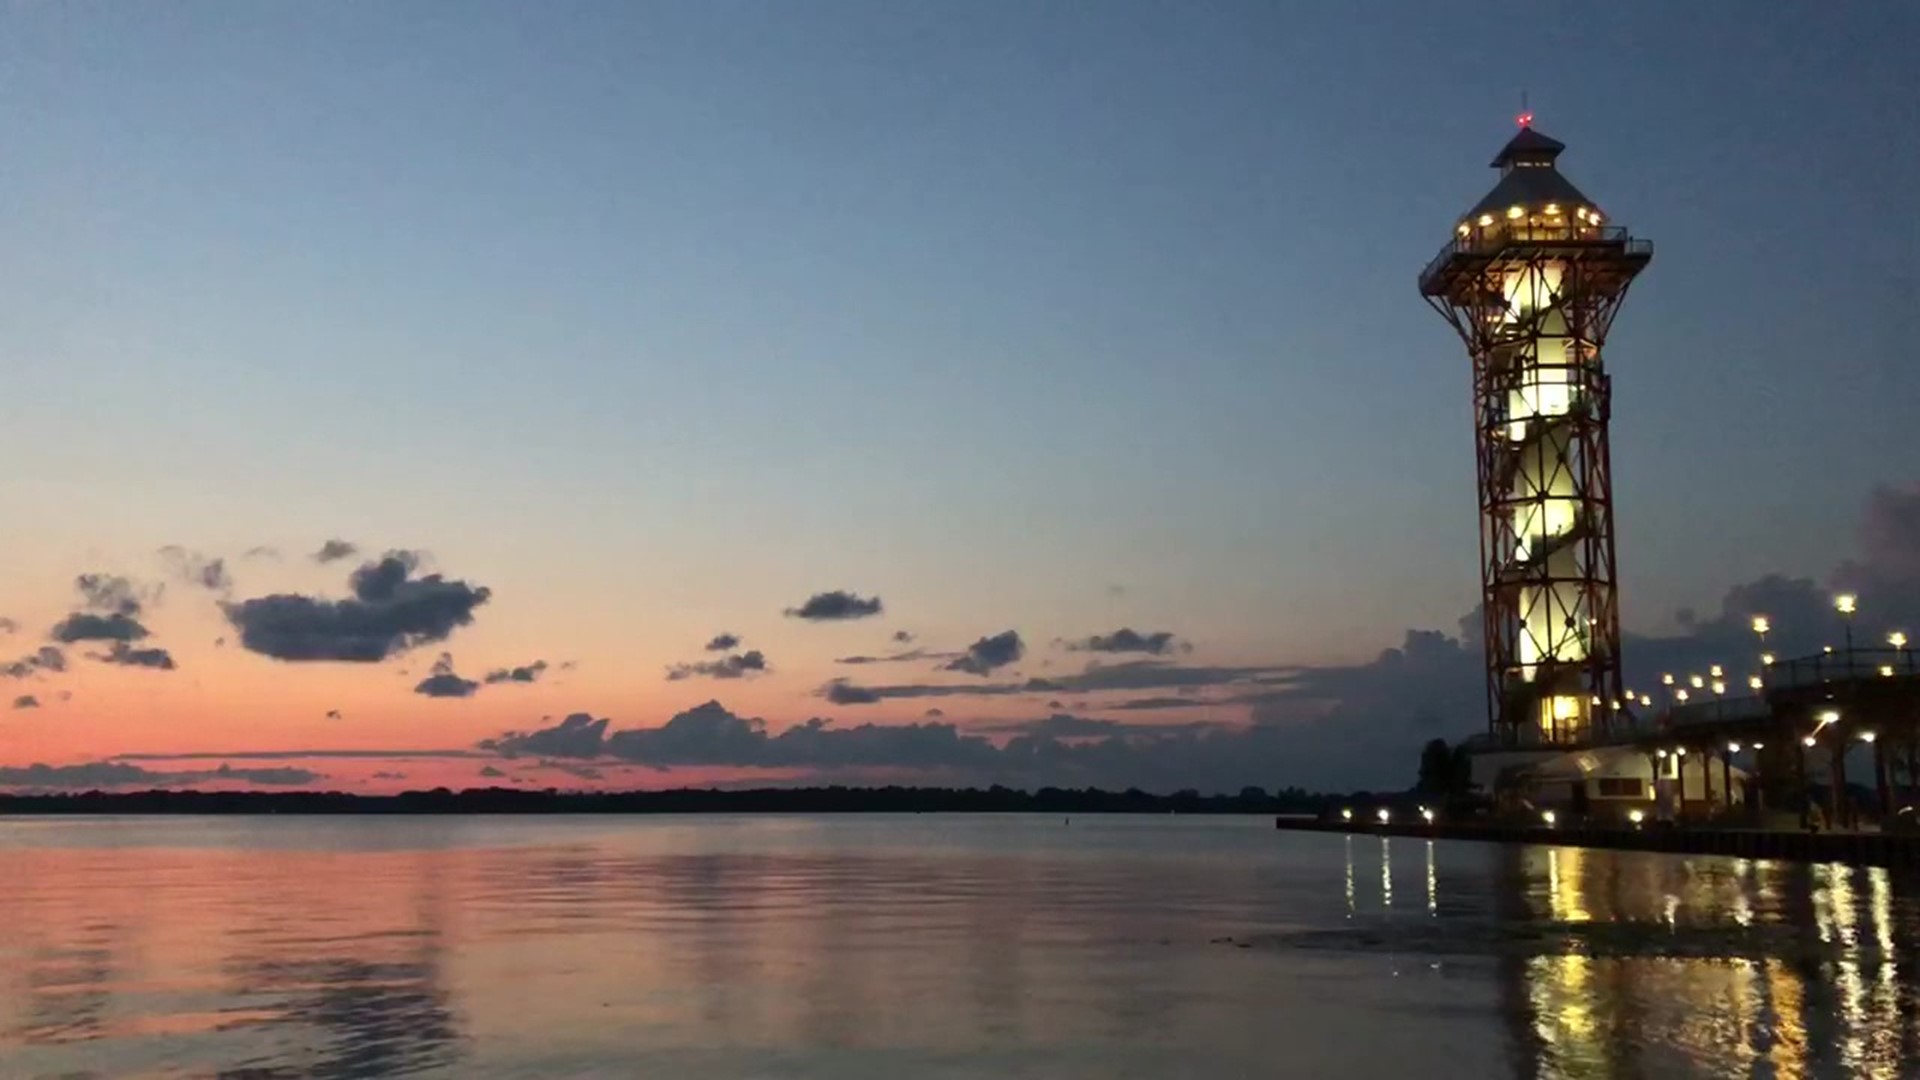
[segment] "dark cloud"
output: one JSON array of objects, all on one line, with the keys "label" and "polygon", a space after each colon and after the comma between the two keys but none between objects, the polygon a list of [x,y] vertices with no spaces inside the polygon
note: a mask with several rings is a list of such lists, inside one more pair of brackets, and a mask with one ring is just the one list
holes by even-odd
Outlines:
[{"label": "dark cloud", "polygon": [[896,643],[903,644],[913,642],[914,636],[911,632],[904,630],[896,630],[892,636],[892,640]]},{"label": "dark cloud", "polygon": [[813,719],[770,737],[762,720],[738,717],[713,700],[673,716],[662,727],[607,732],[608,722],[575,713],[556,727],[523,734],[511,734],[481,745],[501,753],[611,760],[658,767],[716,765],[772,767],[881,766],[946,766],[970,758],[988,761],[996,751],[985,739],[960,735],[952,725],[928,724],[834,728],[829,720]]},{"label": "dark cloud", "polygon": [[488,765],[481,768],[478,775],[484,778],[497,778],[507,776],[505,772],[492,765]]},{"label": "dark cloud", "polygon": [[66,661],[64,653],[58,648],[53,646],[42,646],[33,653],[5,665],[0,665],[0,676],[11,678],[24,678],[42,671],[59,673],[66,670]]},{"label": "dark cloud", "polygon": [[944,665],[944,670],[959,671],[982,676],[988,675],[998,668],[1018,661],[1025,654],[1024,644],[1016,631],[1008,630],[996,635],[981,638],[968,647],[964,654]]},{"label": "dark cloud", "polygon": [[[1279,736],[1272,729],[1174,725],[1137,729],[1076,719],[1036,721],[1038,733],[1020,732],[1002,744],[947,723],[839,726],[817,718],[772,735],[761,720],[739,717],[714,701],[676,715],[660,727],[608,731],[608,722],[577,713],[554,728],[507,735],[482,745],[498,752],[668,768],[698,766],[807,769],[823,781],[841,777],[856,783],[866,769],[914,770],[933,783],[1130,787],[1164,792],[1190,786],[1211,791],[1234,791],[1248,785],[1272,786],[1287,767]],[[1047,727],[1069,730],[1067,736],[1050,733]]]},{"label": "dark cloud", "polygon": [[737,635],[726,631],[713,636],[704,647],[706,651],[726,651],[736,648],[741,642],[741,638]]},{"label": "dark cloud", "polygon": [[442,653],[431,668],[429,676],[415,685],[414,692],[426,696],[440,698],[463,698],[472,696],[480,686],[479,682],[461,677],[455,673],[453,660],[450,654]]},{"label": "dark cloud", "polygon": [[370,775],[372,779],[382,779],[391,780],[406,779],[407,773],[393,771],[377,771]]},{"label": "dark cloud", "polygon": [[491,590],[433,574],[415,577],[419,557],[413,552],[395,551],[354,571],[349,580],[352,597],[336,600],[293,594],[277,594],[222,605],[228,619],[240,632],[241,644],[248,650],[281,660],[377,662],[424,644],[445,640],[456,628],[472,623],[475,610],[489,600]]},{"label": "dark cloud", "polygon": [[604,742],[604,734],[611,721],[606,718],[596,719],[586,713],[576,713],[565,717],[557,726],[528,732],[511,732],[479,744],[481,748],[510,756],[524,755],[587,758],[597,756]]},{"label": "dark cloud", "polygon": [[1193,733],[1215,725],[1199,723],[1165,724],[1126,724],[1110,719],[1086,717],[1064,713],[1055,713],[1041,719],[1020,721],[1002,721],[971,725],[969,730],[984,734],[1022,735],[1055,739],[1068,739],[1113,736],[1175,735]]},{"label": "dark cloud", "polygon": [[176,668],[175,662],[166,649],[157,647],[133,647],[125,641],[115,641],[106,653],[87,653],[89,658],[108,664],[170,671]]},{"label": "dark cloud", "polygon": [[926,709],[923,715],[929,718],[939,718],[945,715],[944,710],[937,707],[931,707]]},{"label": "dark cloud", "polygon": [[5,617],[0,617],[0,635],[5,635],[15,633],[19,629],[19,625],[15,620]]},{"label": "dark cloud", "polygon": [[241,558],[253,559],[278,560],[281,556],[280,550],[270,545],[257,545],[246,549]]},{"label": "dark cloud", "polygon": [[886,656],[857,655],[835,658],[835,663],[845,665],[861,665],[918,661],[928,659],[949,659],[961,654],[946,653],[942,654],[930,653],[918,648]]},{"label": "dark cloud", "polygon": [[331,720],[337,720],[342,719],[342,714],[340,710],[336,709],[328,709],[325,714],[325,718]]},{"label": "dark cloud", "polygon": [[1157,710],[1193,708],[1197,703],[1194,698],[1175,696],[1156,696],[1130,699],[1106,705],[1104,708],[1118,710]]},{"label": "dark cloud", "polygon": [[73,643],[85,641],[110,641],[125,642],[143,639],[150,633],[138,620],[127,614],[119,612],[104,615],[87,612],[73,612],[49,631],[49,638],[64,643]]},{"label": "dark cloud", "polygon": [[597,768],[577,763],[553,760],[543,760],[538,764],[542,768],[557,770],[582,779],[595,780],[604,778],[604,772]]},{"label": "dark cloud", "polygon": [[1020,682],[888,685],[867,687],[854,684],[845,679],[833,679],[819,692],[836,704],[868,704],[882,700],[934,697],[1003,696],[1036,693],[1056,694],[1183,689],[1230,691],[1284,684],[1298,668],[1278,666],[1186,666],[1167,661],[1142,659],[1111,664],[1090,663],[1081,673],[1029,679]]},{"label": "dark cloud", "polygon": [[530,664],[491,670],[484,677],[484,682],[488,685],[507,683],[531,683],[537,681],[549,666],[545,660],[536,660]]},{"label": "dark cloud", "polygon": [[234,768],[224,764],[213,770],[155,771],[117,761],[57,766],[36,764],[20,767],[0,766],[0,787],[34,790],[82,790],[135,787],[144,789],[188,786],[213,782],[239,782],[271,786],[297,786],[310,784],[323,778],[321,774],[298,768]]},{"label": "dark cloud", "polygon": [[168,545],[159,549],[159,554],[176,576],[190,584],[223,593],[231,589],[232,581],[223,558],[206,556],[178,545]]},{"label": "dark cloud", "polygon": [[90,611],[136,617],[143,609],[143,605],[158,596],[158,587],[141,587],[124,576],[102,573],[80,574],[75,580],[75,586],[82,596],[84,608]]},{"label": "dark cloud", "polygon": [[1143,653],[1153,655],[1165,655],[1176,650],[1191,651],[1169,631],[1156,631],[1143,634],[1128,627],[1123,627],[1109,634],[1097,634],[1066,644],[1070,650],[1112,653]]},{"label": "dark cloud", "polygon": [[732,679],[752,676],[770,670],[763,653],[759,650],[750,650],[743,653],[730,655],[711,661],[677,664],[668,669],[667,678],[670,682],[701,676],[722,679]]},{"label": "dark cloud", "polygon": [[856,619],[880,614],[883,607],[880,597],[863,598],[844,589],[815,594],[799,607],[786,609],[785,614],[792,617],[815,621]]},{"label": "dark cloud", "polygon": [[311,554],[310,558],[314,561],[324,564],[352,557],[358,553],[360,548],[355,544],[341,539],[335,538],[325,541],[319,549]]},{"label": "dark cloud", "polygon": [[17,710],[38,708],[41,704],[36,697],[32,695],[21,695],[13,698],[12,708]]},{"label": "dark cloud", "polygon": [[873,691],[853,684],[844,679],[833,679],[820,692],[832,704],[845,705],[876,704],[882,700],[881,696]]}]

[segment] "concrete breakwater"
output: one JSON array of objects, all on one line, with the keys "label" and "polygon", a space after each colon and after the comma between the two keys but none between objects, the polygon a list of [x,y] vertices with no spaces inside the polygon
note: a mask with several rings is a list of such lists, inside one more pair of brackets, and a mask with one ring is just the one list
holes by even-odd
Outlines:
[{"label": "concrete breakwater", "polygon": [[1651,824],[1636,828],[1570,825],[1530,825],[1489,822],[1455,823],[1406,823],[1350,822],[1281,816],[1275,819],[1275,829],[1379,836],[1542,844],[1625,850],[1729,856],[1819,863],[1823,862],[1920,869],[1920,836],[1883,833],[1821,832],[1660,826]]}]

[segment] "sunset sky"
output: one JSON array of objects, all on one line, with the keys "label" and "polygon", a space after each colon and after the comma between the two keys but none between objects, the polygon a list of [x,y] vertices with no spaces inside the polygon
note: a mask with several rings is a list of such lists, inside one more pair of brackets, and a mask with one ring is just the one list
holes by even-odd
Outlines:
[{"label": "sunset sky", "polygon": [[0,787],[299,785],[367,791],[490,783],[615,787],[828,779],[1220,787],[1405,785],[1421,740],[1484,726],[1476,645],[1458,637],[1478,594],[1467,358],[1416,293],[1415,275],[1496,175],[1487,168],[1526,92],[1539,128],[1570,144],[1562,169],[1657,252],[1610,338],[1619,555],[1631,674],[1676,656],[1740,654],[1739,615],[1762,608],[1811,647],[1832,586],[1861,587],[1863,628],[1920,627],[1920,368],[1907,358],[1920,334],[1918,6],[1904,4],[823,3],[168,5],[0,5],[0,617]]}]

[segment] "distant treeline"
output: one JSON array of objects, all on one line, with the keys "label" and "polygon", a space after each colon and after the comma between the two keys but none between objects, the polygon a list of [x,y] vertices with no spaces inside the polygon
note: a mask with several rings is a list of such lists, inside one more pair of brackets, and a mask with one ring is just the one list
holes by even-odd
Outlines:
[{"label": "distant treeline", "polygon": [[444,788],[389,795],[366,795],[340,792],[202,791],[88,792],[52,794],[0,795],[0,814],[263,814],[836,813],[880,812],[893,813],[969,812],[1251,814],[1324,812],[1334,805],[1368,797],[1311,794],[1294,788],[1272,793],[1251,786],[1235,794],[1203,795],[1193,789],[1162,796],[1134,789],[1116,792],[1093,789],[1042,788],[1032,792],[1000,787],[961,789],[893,786],[876,788],[830,787],[729,790],[703,789],[609,792],[476,788],[454,791]]}]

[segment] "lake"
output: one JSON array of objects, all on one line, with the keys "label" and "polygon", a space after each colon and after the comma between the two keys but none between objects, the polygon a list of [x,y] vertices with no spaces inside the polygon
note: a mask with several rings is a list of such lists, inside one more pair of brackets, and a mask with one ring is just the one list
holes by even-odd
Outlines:
[{"label": "lake", "polygon": [[831,817],[0,818],[0,1077],[18,1077],[1035,1077],[1919,1076],[1920,882],[1883,870],[1639,853],[1277,832],[1266,817],[835,816]]}]

